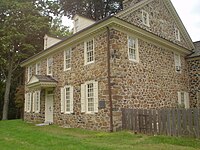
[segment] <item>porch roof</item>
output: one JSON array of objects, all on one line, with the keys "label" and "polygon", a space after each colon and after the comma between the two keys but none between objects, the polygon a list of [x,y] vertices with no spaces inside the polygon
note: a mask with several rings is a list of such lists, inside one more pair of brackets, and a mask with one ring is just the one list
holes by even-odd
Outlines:
[{"label": "porch roof", "polygon": [[34,77],[33,75],[29,81],[26,86],[30,89],[41,88],[47,88],[56,87],[57,83],[57,81],[52,77],[48,75],[34,75]]}]

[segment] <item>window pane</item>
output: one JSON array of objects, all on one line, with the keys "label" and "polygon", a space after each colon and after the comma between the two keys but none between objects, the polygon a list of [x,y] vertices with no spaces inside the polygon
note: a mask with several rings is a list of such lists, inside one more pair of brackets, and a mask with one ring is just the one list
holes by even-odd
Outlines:
[{"label": "window pane", "polygon": [[93,40],[86,42],[86,50],[87,58],[87,62],[90,62],[94,60],[94,53]]},{"label": "window pane", "polygon": [[87,84],[87,97],[88,107],[88,111],[94,111],[94,87],[93,83],[89,83],[91,84]]},{"label": "window pane", "polygon": [[66,112],[70,112],[70,99],[71,101],[70,96],[70,87],[69,87],[65,89],[65,110]]}]

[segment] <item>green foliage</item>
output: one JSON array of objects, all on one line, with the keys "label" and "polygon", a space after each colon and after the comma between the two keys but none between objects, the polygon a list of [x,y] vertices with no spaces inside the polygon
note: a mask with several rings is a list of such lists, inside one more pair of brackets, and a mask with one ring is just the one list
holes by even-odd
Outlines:
[{"label": "green foliage", "polygon": [[[2,109],[3,99],[4,96],[4,105],[10,104],[10,105],[14,110],[14,97],[16,88],[19,84],[18,82],[20,77],[23,76],[23,70],[19,67],[20,62],[37,53],[43,49],[43,38],[46,33],[52,32],[55,34],[63,35],[67,35],[68,33],[67,27],[62,26],[60,22],[52,24],[52,15],[58,14],[57,7],[58,9],[58,5],[56,2],[47,0],[1,0],[0,3],[0,56],[0,94],[3,95],[0,100],[0,106]],[[3,112],[9,112],[6,108]],[[10,87],[11,81],[12,83]]]},{"label": "green foliage", "polygon": [[80,0],[59,0],[59,1],[61,5],[61,9],[63,10],[64,14],[68,16],[69,18],[74,16],[76,14],[80,14],[87,17],[95,20],[99,20],[106,17],[116,13],[117,12],[122,9],[122,0]]},{"label": "green foliage", "polygon": [[55,126],[56,125],[37,127],[32,124],[28,124],[19,120],[14,120],[12,121],[0,121],[0,142],[1,148],[4,148],[6,150],[36,150],[44,150],[48,149],[53,150],[158,150],[192,150],[199,149],[200,145],[200,140],[185,138],[177,137],[179,138],[174,137],[158,136],[134,135],[133,133],[124,131],[120,132],[110,133],[94,131],[90,131],[81,129],[67,129]]},{"label": "green foliage", "polygon": [[50,34],[55,35],[59,37],[66,37],[72,34],[72,33],[73,32],[69,31],[69,27],[62,25],[62,19],[60,17],[56,17],[56,18],[52,20],[52,23],[51,28],[49,32]]}]

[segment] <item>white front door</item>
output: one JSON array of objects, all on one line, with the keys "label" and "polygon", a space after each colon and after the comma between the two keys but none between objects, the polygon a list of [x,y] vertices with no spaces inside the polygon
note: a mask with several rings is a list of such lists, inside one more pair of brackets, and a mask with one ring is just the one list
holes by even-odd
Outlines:
[{"label": "white front door", "polygon": [[49,91],[46,92],[45,108],[45,122],[53,123],[53,94],[49,94]]}]

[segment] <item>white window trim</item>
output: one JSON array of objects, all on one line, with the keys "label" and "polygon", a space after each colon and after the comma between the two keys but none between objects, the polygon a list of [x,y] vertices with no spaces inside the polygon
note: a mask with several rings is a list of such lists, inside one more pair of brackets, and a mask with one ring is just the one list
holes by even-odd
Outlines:
[{"label": "white window trim", "polygon": [[[84,65],[86,65],[91,64],[95,62],[95,49],[94,38],[92,39],[90,39],[84,42]],[[90,42],[88,41],[93,41],[93,61],[87,62],[87,42]]]},{"label": "white window trim", "polygon": [[[64,71],[72,70],[71,69],[71,60],[72,56],[71,58],[72,53],[72,49],[70,48],[64,51]],[[70,51],[70,68],[66,68],[66,51],[70,50],[68,51]]]},{"label": "white window trim", "polygon": [[[62,88],[61,89],[61,113],[68,114],[72,114],[73,112],[73,106],[74,108],[73,103],[74,99],[73,98],[73,86],[69,85],[67,85]],[[66,111],[66,88],[70,88],[70,111]]]},{"label": "white window trim", "polygon": [[[40,62],[36,63],[35,67],[36,65],[35,74],[37,75],[41,75],[41,62]],[[38,72],[39,70],[39,74]],[[40,67],[39,68],[39,66],[40,66]]]},{"label": "white window trim", "polygon": [[[181,73],[181,69],[182,71],[181,66],[181,57],[179,53],[174,53],[174,60],[175,70],[177,73]],[[178,63],[176,63],[176,54],[178,57]]]},{"label": "white window trim", "polygon": [[26,93],[25,96],[25,112],[31,113],[29,112],[31,112],[32,102],[32,93],[28,92],[30,93]]},{"label": "white window trim", "polygon": [[[81,85],[81,112],[83,113],[85,112],[87,114],[93,114],[98,113],[98,82],[93,80],[92,81],[88,81]],[[94,94],[94,111],[88,111],[88,100],[86,95],[87,93],[87,85],[90,84],[93,83],[94,87],[93,85],[94,91],[93,90]]]},{"label": "white window trim", "polygon": [[[129,60],[134,62],[139,63],[139,56],[138,43],[138,39],[132,36],[128,36],[127,39],[128,45],[127,43],[128,47],[128,58]],[[135,46],[137,47],[135,47],[136,51],[136,59],[131,59],[130,56],[129,47],[130,49],[129,44],[129,38],[134,39],[136,44]]]},{"label": "white window trim", "polygon": [[32,65],[28,67],[28,72],[27,81],[29,81],[33,75],[33,66]]},{"label": "white window trim", "polygon": [[189,93],[187,92],[181,91],[179,92],[178,93],[178,104],[181,105],[182,105],[181,97],[181,93],[185,94],[184,95],[184,105],[186,109],[189,109],[190,107],[189,101],[190,103],[189,98]]},{"label": "white window trim", "polygon": [[178,41],[180,41],[180,32],[178,28],[175,28],[175,39]]},{"label": "white window trim", "polygon": [[[143,10],[142,11],[142,23],[146,26],[150,27],[149,18],[149,13],[147,11]],[[144,19],[145,14],[144,16],[145,13],[147,17],[147,24]]]},{"label": "white window trim", "polygon": [[[53,57],[49,57],[48,59],[47,57],[47,75],[48,75],[52,76],[53,74]],[[52,64],[51,73],[49,73],[49,64],[48,63],[49,59],[52,59]]]},{"label": "white window trim", "polygon": [[[41,93],[38,89],[38,91],[35,91],[33,94],[33,99],[32,97],[33,100],[32,111],[36,113],[40,113],[40,94],[41,96],[40,92]],[[37,104],[37,95],[38,97],[38,107]],[[38,109],[37,110],[37,108],[38,108]]]}]

